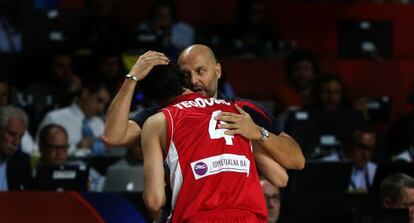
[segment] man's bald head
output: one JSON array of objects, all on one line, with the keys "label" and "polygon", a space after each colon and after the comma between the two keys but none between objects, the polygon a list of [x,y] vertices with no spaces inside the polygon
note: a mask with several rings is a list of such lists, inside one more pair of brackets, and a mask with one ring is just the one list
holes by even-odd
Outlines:
[{"label": "man's bald head", "polygon": [[178,60],[178,64],[180,68],[186,75],[190,79],[193,86],[193,91],[198,92],[206,96],[211,97],[217,97],[217,92],[218,80],[221,76],[221,65],[217,61],[215,56],[212,50],[207,46],[199,44],[194,44],[185,49],[180,55]]},{"label": "man's bald head", "polygon": [[207,57],[213,61],[215,63],[217,63],[217,60],[215,55],[211,48],[205,45],[201,44],[194,44],[184,49],[181,53],[179,57],[178,61],[182,60],[186,57],[190,56],[191,55],[202,55]]}]

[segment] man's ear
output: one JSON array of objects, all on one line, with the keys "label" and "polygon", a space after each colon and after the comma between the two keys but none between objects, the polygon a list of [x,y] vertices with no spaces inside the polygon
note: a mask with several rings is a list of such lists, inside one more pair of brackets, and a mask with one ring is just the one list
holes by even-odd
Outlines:
[{"label": "man's ear", "polygon": [[215,68],[215,72],[217,76],[217,79],[220,79],[222,72],[221,68],[221,64],[220,63],[216,63]]},{"label": "man's ear", "polygon": [[382,203],[383,207],[388,208],[392,208],[393,206],[393,204],[390,198],[389,197],[385,197],[382,199]]},{"label": "man's ear", "polygon": [[86,88],[83,88],[81,91],[80,98],[82,99],[88,97],[90,94],[90,90]]}]

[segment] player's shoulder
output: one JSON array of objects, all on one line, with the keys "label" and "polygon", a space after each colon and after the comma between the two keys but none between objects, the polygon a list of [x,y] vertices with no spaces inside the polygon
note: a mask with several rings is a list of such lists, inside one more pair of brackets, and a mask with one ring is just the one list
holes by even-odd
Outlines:
[{"label": "player's shoulder", "polygon": [[148,118],[145,122],[144,124],[144,128],[146,127],[148,128],[150,126],[160,126],[165,125],[165,121],[166,119],[164,114],[162,113],[164,112],[158,112],[153,115],[149,117]]}]

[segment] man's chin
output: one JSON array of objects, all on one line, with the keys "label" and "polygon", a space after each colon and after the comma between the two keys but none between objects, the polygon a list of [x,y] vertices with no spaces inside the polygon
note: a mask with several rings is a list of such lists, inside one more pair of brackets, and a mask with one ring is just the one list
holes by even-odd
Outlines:
[{"label": "man's chin", "polygon": [[193,92],[200,94],[204,96],[207,96],[207,93],[203,90],[193,90]]}]

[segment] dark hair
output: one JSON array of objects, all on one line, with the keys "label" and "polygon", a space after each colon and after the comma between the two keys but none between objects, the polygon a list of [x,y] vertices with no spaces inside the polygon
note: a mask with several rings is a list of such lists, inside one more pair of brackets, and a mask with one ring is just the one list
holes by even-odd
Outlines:
[{"label": "dark hair", "polygon": [[67,138],[68,136],[67,132],[61,125],[55,124],[49,124],[43,127],[42,127],[39,133],[39,150],[48,146],[49,145],[48,140],[49,132],[54,128],[60,129],[66,136]]},{"label": "dark hair", "polygon": [[366,122],[361,122],[363,123],[357,123],[353,124],[352,129],[349,133],[345,134],[344,145],[344,149],[347,150],[353,149],[354,147],[355,146],[360,144],[360,135],[366,133],[370,134],[377,135],[377,131],[373,125]]},{"label": "dark hair", "polygon": [[2,83],[7,86],[7,92],[8,96],[7,101],[7,105],[13,105],[15,103],[16,99],[16,91],[15,87],[11,84],[9,77],[10,75],[6,73],[6,75],[4,72],[0,71],[0,73],[4,76],[0,77],[0,83]]},{"label": "dark hair", "polygon": [[414,188],[414,179],[411,177],[403,173],[396,173],[389,176],[388,176],[381,182],[380,189],[381,198],[383,198],[388,197],[391,201],[391,202],[395,204],[396,203],[401,199],[401,190],[405,187],[410,188]]},{"label": "dark hair", "polygon": [[291,86],[295,86],[296,84],[294,83],[295,81],[293,77],[293,71],[295,66],[298,62],[305,61],[309,61],[312,65],[314,72],[315,76],[319,75],[320,71],[319,65],[318,61],[316,57],[311,51],[303,50],[296,50],[298,51],[293,51],[288,57],[286,61],[286,73],[288,82]]},{"label": "dark hair", "polygon": [[158,102],[164,102],[176,96],[181,95],[188,86],[188,81],[184,73],[179,69],[178,65],[174,64],[170,64],[166,65],[161,65],[155,66],[145,78],[141,82],[140,87],[143,94],[146,98],[150,100],[154,100]]},{"label": "dark hair", "polygon": [[169,0],[154,0],[150,6],[149,10],[149,14],[148,16],[151,22],[155,21],[156,17],[155,10],[160,8],[164,8],[165,7],[170,9],[171,14],[171,18],[172,22],[176,21],[177,20],[176,15],[176,7],[173,1]]},{"label": "dark hair", "polygon": [[338,82],[341,87],[342,93],[342,97],[340,103],[342,106],[346,106],[349,104],[346,91],[346,88],[345,84],[340,76],[335,74],[326,74],[314,80],[314,86],[312,90],[312,97],[315,104],[315,107],[321,108],[322,106],[321,95],[322,97],[322,92],[324,85],[330,82],[334,81]]},{"label": "dark hair", "polygon": [[82,79],[82,91],[86,89],[88,89],[90,94],[93,94],[98,92],[103,89],[107,90],[109,92],[107,84],[102,80],[101,79],[93,78],[93,76],[92,76],[90,77],[89,77]]}]

